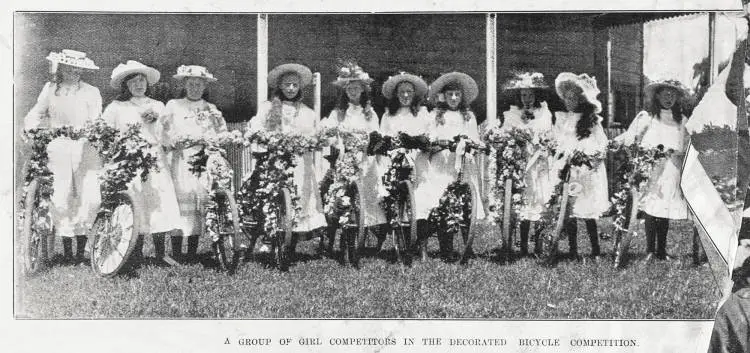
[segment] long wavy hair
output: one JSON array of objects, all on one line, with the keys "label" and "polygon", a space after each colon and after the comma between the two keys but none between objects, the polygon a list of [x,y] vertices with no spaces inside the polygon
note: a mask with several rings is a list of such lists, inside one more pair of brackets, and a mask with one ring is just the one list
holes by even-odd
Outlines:
[{"label": "long wavy hair", "polygon": [[[363,84],[363,90],[360,96],[359,100],[359,104],[363,109],[365,116],[365,118],[369,121],[374,115],[371,104],[371,100],[369,91]],[[338,98],[336,106],[337,115],[339,121],[343,121],[345,117],[346,112],[349,106],[349,99],[345,88],[342,88],[341,93]]]},{"label": "long wavy hair", "polygon": [[681,100],[682,98],[679,92],[673,88],[667,87],[661,87],[655,90],[647,108],[648,113],[660,120],[660,113],[663,108],[662,107],[661,103],[657,97],[663,90],[668,89],[674,90],[676,94],[677,98],[674,104],[671,108],[673,118],[677,123],[681,123],[683,115],[682,101]]},{"label": "long wavy hair", "polygon": [[[59,63],[55,72],[51,83],[55,83],[55,96],[59,95],[60,84],[63,82],[63,76],[61,68],[63,67],[67,67],[69,66],[65,64]],[[79,77],[78,85],[82,81]]]},{"label": "long wavy hair", "polygon": [[[388,114],[395,116],[398,111],[401,107],[401,104],[397,94],[398,86],[408,81],[405,81],[398,84],[394,92],[393,96],[388,99],[387,106]],[[422,97],[415,94],[409,107],[410,112],[416,117],[420,109],[422,102]]]},{"label": "long wavy hair", "polygon": [[574,111],[574,112],[581,113],[581,116],[576,125],[576,135],[579,140],[585,139],[591,135],[593,128],[598,122],[598,117],[595,112],[596,107],[591,103],[586,100],[582,100]]},{"label": "long wavy hair", "polygon": [[[114,100],[121,101],[126,101],[130,100],[133,96],[129,89],[128,90],[127,82],[132,79],[140,75],[143,75],[145,79],[145,75],[141,73],[134,73],[129,75],[122,79],[120,86],[120,92]],[[151,85],[147,83],[147,88],[145,94],[146,97],[151,97]]]},{"label": "long wavy hair", "polygon": [[[441,125],[445,124],[445,120],[444,115],[446,111],[452,110],[446,101],[438,101],[436,105],[436,111],[435,118],[438,125]],[[464,96],[462,93],[462,99],[461,101],[455,110],[461,113],[465,121],[469,121],[472,117],[472,113],[469,106],[465,103]],[[459,90],[464,92],[461,86],[458,83],[452,82],[447,84],[441,89],[440,93],[444,94],[446,91],[453,90]]]},{"label": "long wavy hair", "polygon": [[275,131],[281,128],[282,122],[282,106],[284,101],[292,102],[296,110],[296,114],[298,114],[302,103],[303,89],[301,86],[296,96],[289,100],[284,94],[282,89],[277,87],[273,92],[271,102],[272,105],[265,122],[265,128],[269,131]]}]

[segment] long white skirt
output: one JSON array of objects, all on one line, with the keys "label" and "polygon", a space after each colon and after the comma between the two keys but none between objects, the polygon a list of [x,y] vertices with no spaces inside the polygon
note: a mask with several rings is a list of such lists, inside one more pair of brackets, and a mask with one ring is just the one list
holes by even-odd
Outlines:
[{"label": "long white skirt", "polygon": [[681,158],[677,156],[673,156],[670,160],[660,160],[653,168],[648,184],[644,189],[642,197],[640,201],[640,209],[650,215],[657,217],[672,219],[688,219],[688,208],[681,189],[680,184],[681,173],[679,168],[682,164]]},{"label": "long white skirt", "polygon": [[98,178],[102,163],[95,149],[87,144],[87,140],[72,140],[68,138],[57,138],[49,143],[47,150],[49,159],[48,166],[53,175],[53,194],[51,198],[51,211],[57,234],[64,237],[72,237],[76,235],[85,235],[92,224],[101,202],[100,184]]},{"label": "long white skirt", "polygon": [[159,170],[150,172],[145,182],[138,176],[129,183],[128,193],[137,205],[135,216],[141,227],[139,231],[142,234],[166,232],[180,228],[180,213],[174,185],[168,168],[167,157],[157,148],[152,148],[151,153],[157,156],[157,165]]}]

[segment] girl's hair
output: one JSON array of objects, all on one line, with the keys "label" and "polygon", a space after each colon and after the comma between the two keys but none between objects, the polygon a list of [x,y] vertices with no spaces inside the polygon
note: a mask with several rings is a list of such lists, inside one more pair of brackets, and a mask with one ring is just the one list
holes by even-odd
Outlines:
[{"label": "girl's hair", "polygon": [[[464,121],[468,121],[471,119],[472,115],[471,111],[469,107],[465,102],[464,97],[464,92],[462,88],[457,82],[452,82],[447,84],[441,89],[440,93],[444,94],[446,91],[453,90],[462,92],[462,99],[456,109],[458,111],[463,115]],[[438,101],[436,104],[436,109],[437,111],[435,116],[437,124],[441,125],[445,123],[444,113],[449,110],[451,110],[447,102],[443,101]]]},{"label": "girl's hair", "polygon": [[654,91],[651,101],[647,109],[648,113],[652,116],[654,116],[660,119],[660,113],[663,108],[662,107],[661,103],[657,97],[663,90],[667,89],[671,89],[675,92],[677,97],[674,104],[671,108],[673,118],[677,123],[681,123],[683,115],[683,112],[681,100],[682,98],[678,91],[673,88],[667,87],[660,87]]},{"label": "girl's hair", "polygon": [[[282,109],[283,103],[282,98],[274,94],[274,95],[271,101],[272,106],[268,113],[265,123],[265,129],[268,131],[275,131],[279,130],[282,124]],[[302,104],[301,99],[293,101],[296,113],[298,115]]]},{"label": "girl's hair", "polygon": [[595,106],[591,103],[587,101],[581,101],[578,106],[574,111],[582,114],[576,125],[576,135],[579,140],[581,140],[590,136],[593,128],[598,122],[598,117],[595,112]]},{"label": "girl's hair", "polygon": [[[538,89],[532,89],[534,96],[534,101],[532,105],[533,108],[541,108],[541,103],[544,99],[542,91]],[[512,104],[519,108],[523,108],[524,106],[521,99],[521,91],[520,89],[514,94]]]},{"label": "girl's hair", "polygon": [[60,87],[60,85],[63,81],[63,76],[61,68],[69,66],[61,63],[59,63],[56,70],[54,74],[53,83],[55,83],[55,93],[54,93],[57,97]]},{"label": "girl's hair", "polygon": [[[128,101],[132,98],[132,94],[129,90],[127,84],[128,81],[140,75],[145,76],[144,74],[140,73],[134,73],[129,75],[122,79],[120,86],[120,91],[119,95],[114,100],[123,101]],[[147,88],[144,96],[150,97],[151,93],[151,85],[147,83]]]},{"label": "girl's hair", "polygon": [[[338,101],[335,108],[337,112],[339,121],[343,121],[344,118],[349,105],[349,99],[345,88],[343,88],[341,93],[338,98]],[[368,121],[373,118],[373,112],[371,108],[371,102],[370,95],[367,89],[363,85],[363,89],[359,101],[359,105],[363,108],[365,116]]]},{"label": "girl's hair", "polygon": [[[278,83],[277,82],[276,88],[274,88],[271,101],[272,106],[266,118],[265,127],[267,131],[277,131],[282,126],[282,106],[284,101],[293,102],[297,115],[301,107],[303,95],[303,88],[301,85],[296,96],[289,100],[284,94]],[[281,79],[290,73],[280,76],[279,82],[280,84]]]},{"label": "girl's hair", "polygon": [[[388,113],[392,116],[396,114],[401,106],[397,93],[398,86],[408,81],[404,81],[396,85],[396,88],[392,97],[388,99],[387,107]],[[422,101],[422,97],[418,96],[415,94],[409,107],[411,114],[416,117],[419,111]]]}]

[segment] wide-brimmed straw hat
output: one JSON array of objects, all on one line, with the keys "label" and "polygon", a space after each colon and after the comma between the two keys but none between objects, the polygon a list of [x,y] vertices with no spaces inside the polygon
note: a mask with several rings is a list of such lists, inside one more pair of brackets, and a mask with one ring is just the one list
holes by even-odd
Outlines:
[{"label": "wide-brimmed straw hat", "polygon": [[143,74],[146,78],[149,85],[153,84],[159,81],[160,76],[160,72],[154,68],[145,65],[137,61],[129,60],[124,64],[119,64],[112,72],[110,83],[111,88],[120,89],[123,79],[132,74]]},{"label": "wide-brimmed straw hat", "polygon": [[200,78],[205,80],[208,82],[214,82],[218,80],[210,73],[206,67],[197,65],[182,65],[177,68],[177,73],[172,77],[178,79],[182,79],[192,77]]},{"label": "wide-brimmed straw hat", "polygon": [[463,99],[466,104],[470,104],[478,97],[479,89],[475,80],[465,73],[457,72],[451,72],[438,77],[430,86],[430,99],[434,102],[439,101],[438,96],[446,85],[454,83],[460,86],[463,94]]},{"label": "wide-brimmed straw hat", "polygon": [[287,73],[293,73],[298,75],[300,79],[300,84],[302,87],[310,85],[312,82],[312,73],[310,69],[304,65],[292,63],[288,63],[277,66],[271,70],[268,74],[267,80],[268,86],[272,88],[276,88],[279,84],[279,80]]},{"label": "wide-brimmed straw hat", "polygon": [[662,88],[671,88],[675,90],[680,97],[687,95],[688,89],[678,80],[667,79],[665,80],[659,80],[653,81],[647,84],[644,89],[644,94],[647,101],[653,101],[655,93]]},{"label": "wide-brimmed straw hat", "polygon": [[548,89],[549,87],[545,81],[543,73],[535,72],[517,72],[513,73],[513,77],[504,84],[503,89],[504,90],[535,89]]},{"label": "wide-brimmed straw hat", "polygon": [[339,87],[344,88],[351,82],[361,82],[369,91],[370,85],[373,81],[370,77],[356,62],[352,61],[344,61],[341,65],[337,73],[337,79],[331,83]]},{"label": "wide-brimmed straw hat", "polygon": [[87,57],[86,53],[78,51],[68,49],[64,49],[60,52],[50,52],[46,59],[55,64],[62,64],[75,67],[92,70],[100,69],[91,59]]},{"label": "wide-brimmed straw hat", "polygon": [[423,97],[427,94],[428,90],[428,86],[426,82],[420,77],[409,73],[402,72],[397,75],[390,76],[382,86],[382,90],[383,96],[390,99],[394,96],[397,88],[399,84],[403,82],[408,82],[414,86],[416,97]]},{"label": "wide-brimmed straw hat", "polygon": [[582,89],[582,94],[588,102],[595,106],[595,113],[600,113],[602,110],[602,103],[596,98],[600,92],[597,86],[596,77],[592,77],[585,73],[579,75],[569,72],[563,72],[558,75],[555,81],[555,88],[558,96],[563,97],[562,86],[566,83],[570,83],[575,85]]}]

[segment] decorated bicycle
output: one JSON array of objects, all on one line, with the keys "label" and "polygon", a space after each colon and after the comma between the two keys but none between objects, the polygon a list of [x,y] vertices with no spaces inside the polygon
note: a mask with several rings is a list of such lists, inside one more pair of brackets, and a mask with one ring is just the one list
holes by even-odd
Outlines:
[{"label": "decorated bicycle", "polygon": [[362,194],[367,189],[363,184],[360,178],[362,171],[363,160],[368,157],[367,152],[370,139],[366,132],[357,130],[347,131],[336,128],[328,128],[321,132],[323,136],[331,137],[335,142],[331,149],[331,153],[327,156],[330,166],[321,182],[320,188],[328,227],[327,232],[328,241],[327,245],[328,253],[332,254],[336,236],[339,233],[339,249],[342,254],[342,262],[347,263],[354,267],[359,267],[360,250],[364,247],[366,225],[365,204]]},{"label": "decorated bicycle", "polygon": [[[206,100],[210,86],[219,80],[205,67],[197,65],[180,65],[173,77],[181,82],[183,89],[182,97],[168,101],[164,111],[169,137],[175,150],[171,151],[170,169],[179,206],[180,216],[179,232],[174,232],[171,237],[172,258],[179,260],[183,259],[182,248],[183,240],[187,240],[187,251],[184,257],[188,262],[196,261],[200,235],[206,234],[206,214],[216,218],[215,207],[223,208],[225,198],[231,201],[232,197],[228,181],[223,181],[217,186],[213,182],[226,178],[231,171],[223,156],[223,147],[233,144],[241,143],[241,135],[227,134],[227,126],[222,113],[215,105]],[[201,173],[207,165],[211,170],[206,173]],[[218,206],[209,203],[216,203],[216,197],[221,199]],[[218,230],[211,230],[216,237]],[[213,175],[218,171],[223,175]],[[213,245],[218,245],[215,237]],[[226,263],[220,260],[222,267]]]},{"label": "decorated bicycle", "polygon": [[390,164],[382,179],[383,188],[380,203],[384,209],[392,237],[398,261],[406,265],[411,264],[411,244],[418,238],[417,202],[415,195],[415,190],[417,178],[417,168],[426,168],[426,161],[420,161],[419,150],[426,150],[430,144],[429,139],[426,135],[412,136],[405,133],[398,133],[393,139],[388,136],[381,137],[377,135],[373,144],[372,133],[370,146],[374,153],[383,153],[389,157]]},{"label": "decorated bicycle", "polygon": [[268,74],[268,85],[273,90],[272,99],[260,105],[258,113],[249,123],[249,128],[245,135],[246,143],[251,145],[255,159],[253,172],[245,178],[238,193],[241,215],[241,226],[251,239],[247,247],[248,251],[252,250],[258,238],[262,239],[263,245],[270,245],[277,267],[285,272],[295,254],[296,243],[300,239],[311,239],[322,235],[326,223],[319,191],[318,176],[322,168],[316,155],[329,140],[319,133],[317,114],[302,102],[303,90],[313,82],[313,74],[306,66],[291,63],[277,66]]},{"label": "decorated bicycle", "polygon": [[[241,220],[239,207],[235,198],[235,192],[232,181],[234,172],[226,159],[226,148],[230,146],[244,146],[245,142],[242,134],[238,131],[222,132],[213,136],[195,137],[184,136],[175,141],[175,147],[179,150],[191,149],[192,153],[186,159],[191,171],[207,191],[205,201],[201,203],[200,213],[204,222],[201,233],[211,239],[213,252],[216,260],[222,270],[233,271],[239,263],[246,237],[240,225]],[[188,254],[197,250],[190,249],[193,245],[189,244]]]},{"label": "decorated bicycle", "polygon": [[414,194],[417,183],[425,181],[429,166],[429,155],[421,151],[429,145],[429,139],[426,135],[430,121],[430,117],[426,107],[421,105],[428,91],[428,85],[420,76],[402,72],[388,78],[382,88],[383,96],[388,99],[387,109],[381,120],[380,131],[383,135],[383,150],[387,155],[386,163],[388,167],[382,178],[382,186],[380,204],[384,209],[394,244],[397,260],[408,265],[411,261],[411,245],[416,243],[418,234],[424,234],[427,230],[426,219],[417,219],[417,201]]},{"label": "decorated bicycle", "polygon": [[24,271],[30,274],[46,266],[54,251],[54,212],[50,211],[54,176],[47,165],[46,146],[56,138],[68,138],[72,140],[86,140],[96,149],[106,162],[104,168],[99,177],[101,190],[101,210],[95,218],[89,235],[92,267],[99,275],[110,276],[116,274],[123,266],[132,252],[137,242],[138,230],[138,222],[133,216],[139,206],[126,192],[128,184],[137,178],[146,179],[151,171],[155,170],[156,160],[149,152],[150,145],[140,137],[140,125],[131,125],[124,131],[116,130],[100,119],[88,123],[82,130],[66,127],[47,129],[30,129],[23,133],[32,146],[32,154],[26,169],[24,181],[25,185],[20,207],[22,213],[20,219],[22,226]]},{"label": "decorated bicycle", "polygon": [[[45,266],[54,253],[55,234],[61,237],[65,262],[82,262],[87,241],[86,231],[99,203],[99,189],[96,180],[102,161],[85,139],[71,135],[101,115],[102,99],[98,89],[82,80],[82,75],[100,68],[84,52],[65,49],[60,52],[52,52],[46,57],[54,74],[54,79],[45,83],[36,102],[24,118],[24,138],[29,144],[21,149],[26,162],[22,173],[24,177],[19,213],[21,224],[19,258],[25,259],[22,270],[31,273]],[[76,245],[75,258],[73,251],[74,239]]]},{"label": "decorated bicycle", "polygon": [[[329,173],[321,188],[324,195],[324,209],[329,222],[328,233],[328,251],[332,253],[337,229],[342,229],[339,246],[343,253],[342,262],[351,264],[354,268],[359,266],[360,249],[364,247],[365,235],[365,226],[370,231],[380,233],[387,222],[384,211],[379,204],[378,195],[383,186],[381,178],[387,166],[386,158],[375,154],[368,146],[376,141],[370,139],[370,134],[379,132],[379,118],[371,106],[370,95],[370,85],[373,81],[365,71],[352,60],[341,61],[334,85],[339,88],[336,106],[329,116],[321,121],[321,126],[332,134],[333,151],[338,151],[339,155],[334,164],[329,164]],[[378,233],[379,238],[384,237]]]},{"label": "decorated bicycle", "polygon": [[[528,212],[528,203],[534,195],[526,195],[529,170],[537,163],[541,165],[544,161],[543,151],[538,151],[531,159],[532,139],[530,132],[525,129],[512,128],[506,129],[495,128],[490,130],[484,137],[484,142],[493,148],[489,154],[489,175],[494,176],[489,197],[489,206],[490,216],[494,218],[495,223],[502,227],[502,255],[505,261],[509,261],[512,251],[512,233],[515,228],[517,216],[522,212],[522,208]],[[535,170],[533,176],[537,178],[547,177],[545,169],[540,172]],[[526,253],[528,238],[522,237],[521,247]]]},{"label": "decorated bicycle", "polygon": [[570,257],[577,260],[582,258],[578,255],[577,236],[577,219],[584,219],[591,244],[591,254],[594,261],[598,261],[600,256],[599,238],[596,220],[609,209],[606,170],[602,162],[605,158],[608,140],[600,124],[601,118],[597,115],[601,110],[601,103],[595,98],[599,92],[595,79],[585,74],[561,73],[557,78],[555,84],[558,95],[563,99],[567,112],[556,112],[555,137],[557,143],[552,169],[558,173],[559,179],[547,208],[548,220],[554,223],[554,229],[550,236],[550,260],[555,262],[558,257],[558,247],[563,228],[568,239]]},{"label": "decorated bicycle", "polygon": [[[475,142],[464,135],[459,135],[450,140],[433,140],[430,145],[430,152],[435,153],[455,155],[454,169],[455,173],[454,179],[447,186],[444,192],[438,201],[438,205],[429,212],[428,221],[431,228],[431,233],[437,233],[441,255],[445,260],[453,261],[454,239],[456,234],[460,234],[463,242],[459,253],[459,263],[466,264],[473,254],[472,245],[474,239],[477,220],[484,218],[482,202],[476,178],[475,154],[480,153],[486,153],[490,150],[485,146]],[[423,260],[427,257],[426,238],[420,245],[420,254]]]},{"label": "decorated bicycle", "polygon": [[[461,262],[465,263],[471,254],[472,231],[472,223],[485,217],[483,202],[479,194],[479,168],[473,154],[480,141],[476,118],[469,105],[478,97],[478,86],[470,76],[455,71],[441,76],[430,85],[430,100],[437,104],[429,120],[428,135],[433,143],[430,149],[430,167],[424,182],[418,183],[415,198],[420,201],[417,206],[417,219],[427,219],[432,231],[437,231],[443,258],[448,259],[453,258],[453,239],[455,234],[460,232],[464,241],[461,253]],[[423,237],[420,241],[420,252],[423,259],[427,257],[427,239]]]},{"label": "decorated bicycle", "polygon": [[643,147],[638,144],[627,145],[617,141],[611,141],[609,147],[618,159],[623,160],[623,162],[615,173],[618,177],[612,200],[615,213],[613,222],[616,230],[614,267],[618,268],[622,265],[629,249],[632,238],[636,235],[638,203],[641,199],[643,189],[648,185],[653,169],[659,161],[669,158],[675,151],[660,145],[653,147]]},{"label": "decorated bicycle", "polygon": [[492,128],[482,136],[484,140],[493,150],[489,157],[488,173],[493,181],[489,189],[489,208],[497,224],[502,225],[503,249],[502,256],[507,260],[511,256],[514,230],[520,218],[520,242],[521,256],[528,255],[529,231],[533,228],[534,255],[539,256],[542,252],[540,232],[542,227],[540,222],[544,209],[544,205],[549,198],[553,187],[550,177],[549,158],[549,149],[553,149],[552,124],[551,114],[545,101],[548,94],[548,87],[542,74],[537,72],[514,72],[512,77],[503,87],[506,98],[510,103],[509,109],[503,112],[503,123],[501,127]]}]

